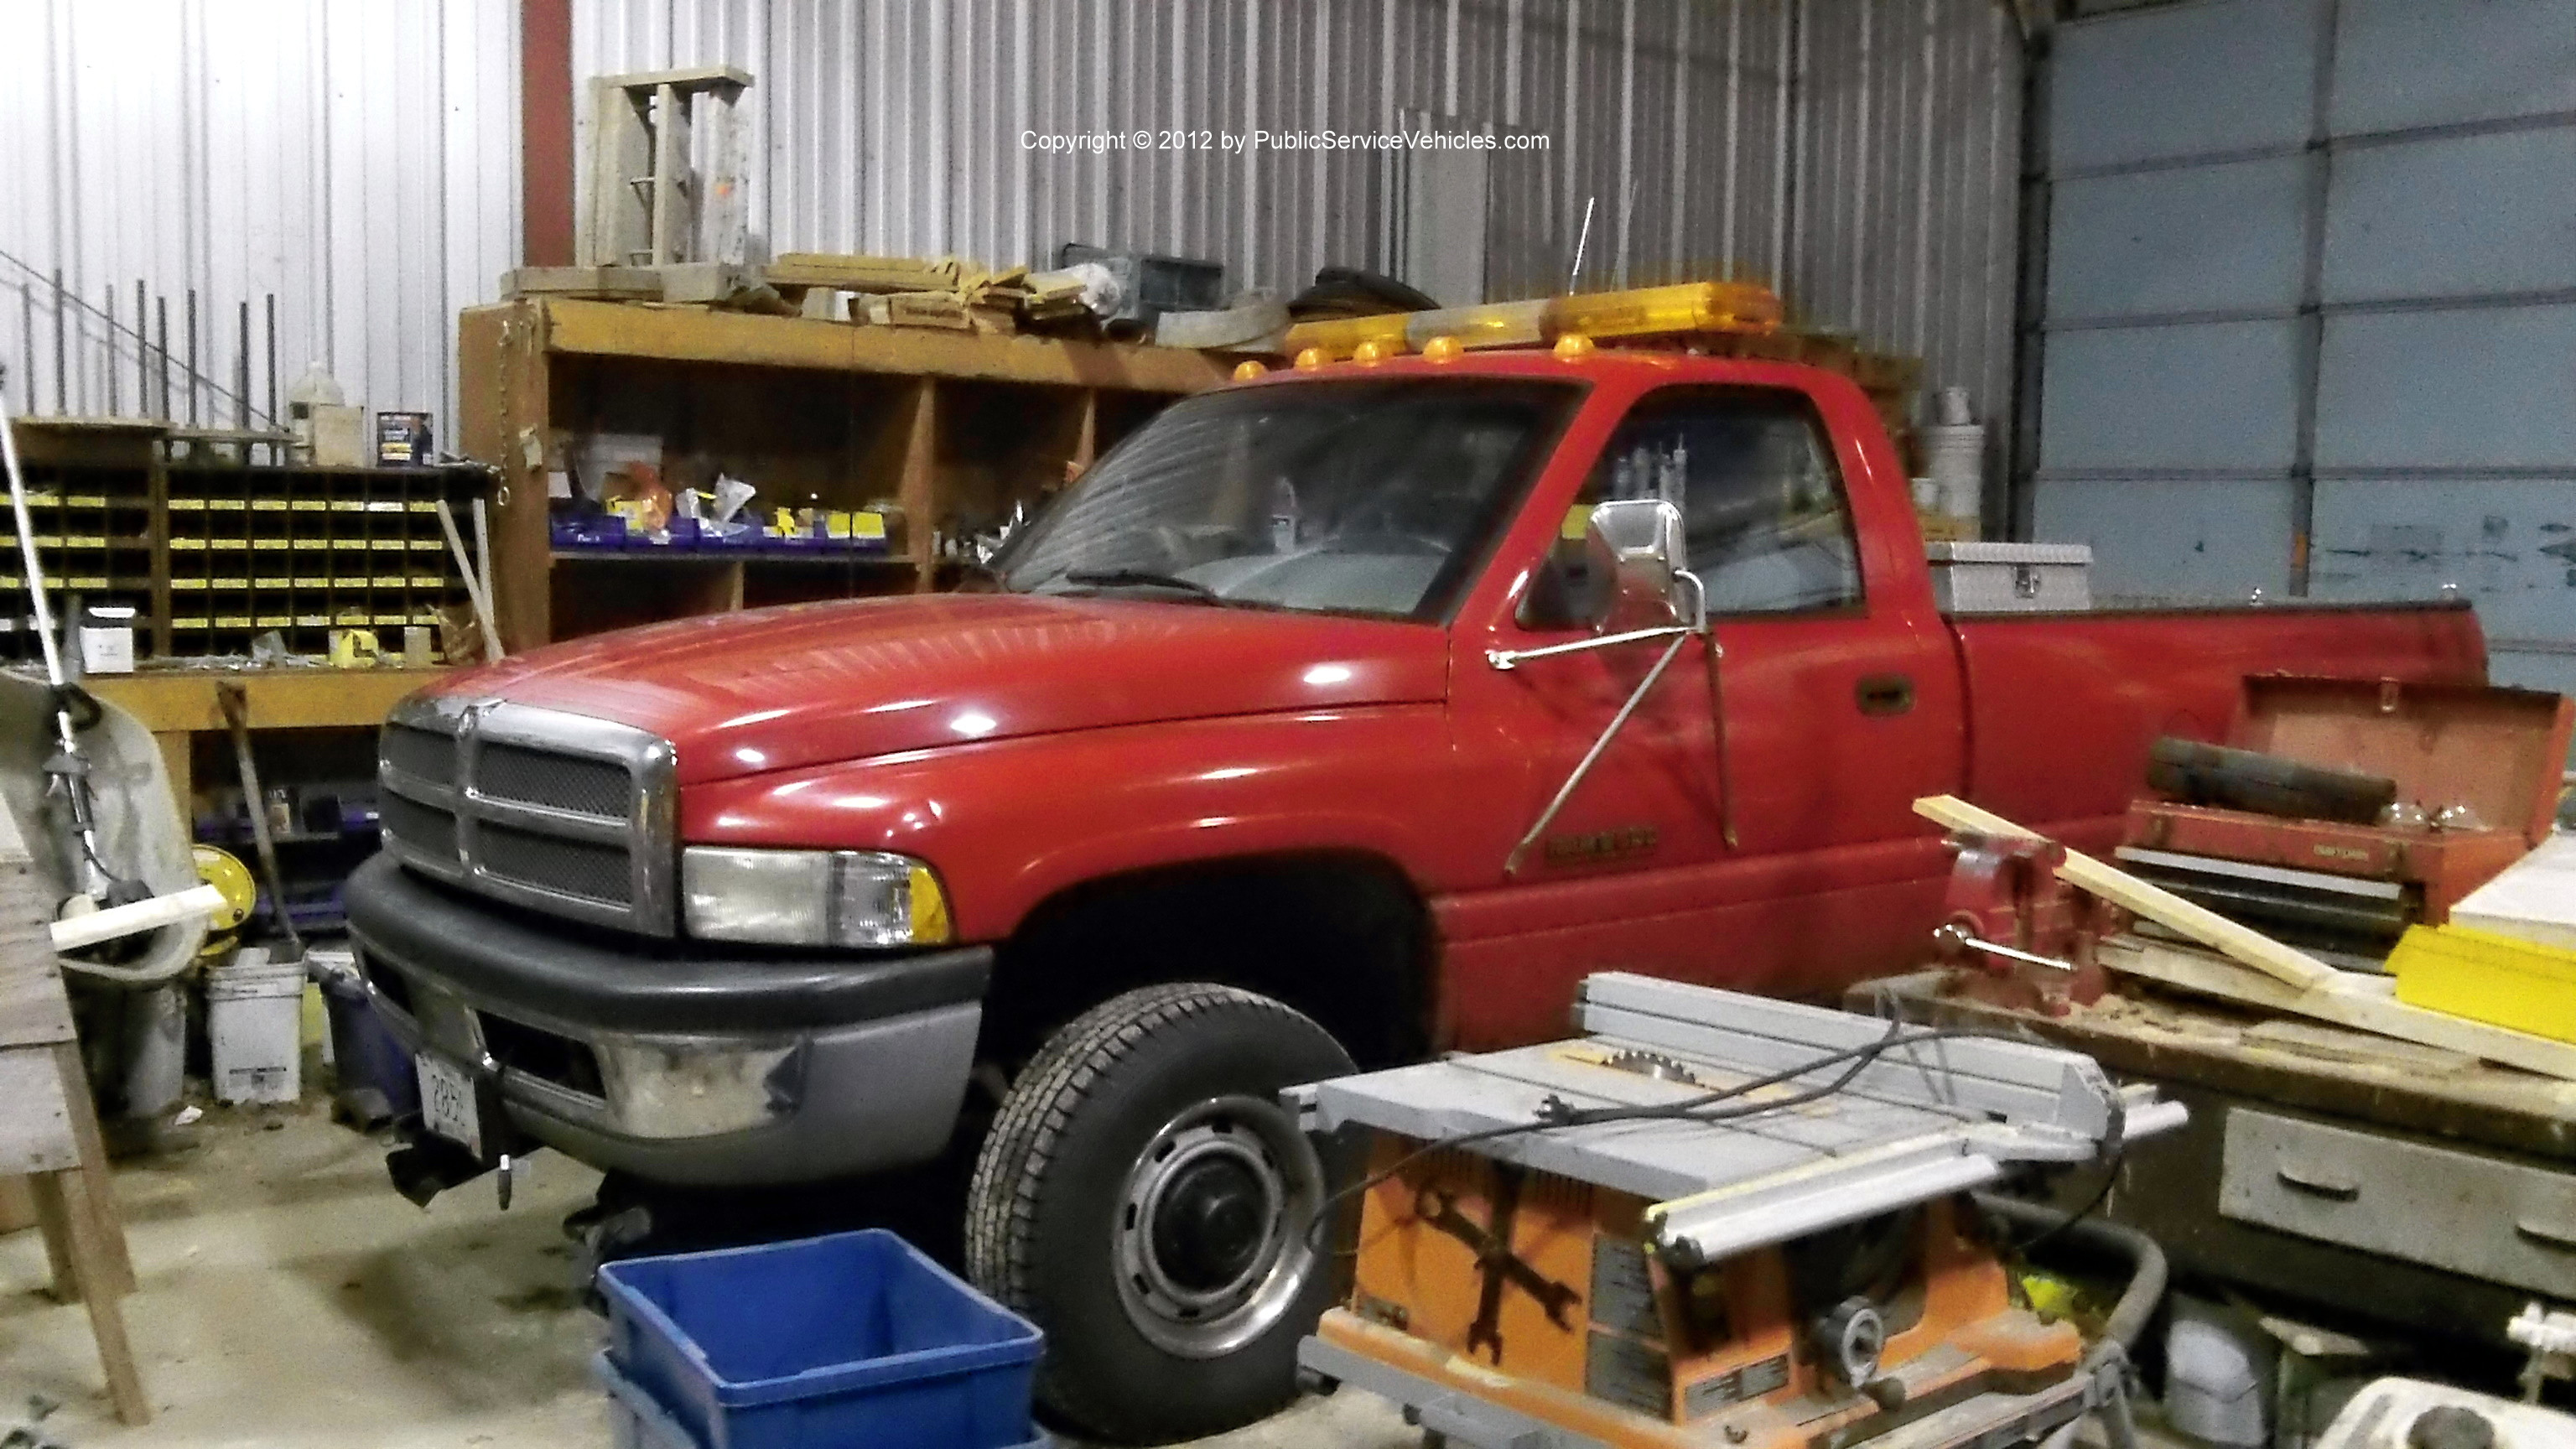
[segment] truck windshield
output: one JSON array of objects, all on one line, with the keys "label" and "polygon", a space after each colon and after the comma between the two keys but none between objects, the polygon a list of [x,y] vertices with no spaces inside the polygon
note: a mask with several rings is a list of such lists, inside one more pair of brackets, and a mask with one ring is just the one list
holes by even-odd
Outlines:
[{"label": "truck windshield", "polygon": [[1487,551],[1580,394],[1568,383],[1460,378],[1296,383],[1224,391],[1176,403],[1116,448],[993,561],[1003,588],[1038,593],[1116,591],[1191,601],[1430,619],[1442,618]]}]

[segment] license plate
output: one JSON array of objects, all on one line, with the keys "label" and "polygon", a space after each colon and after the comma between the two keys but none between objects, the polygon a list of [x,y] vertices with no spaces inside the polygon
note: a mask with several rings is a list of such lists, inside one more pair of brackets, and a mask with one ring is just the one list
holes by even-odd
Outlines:
[{"label": "license plate", "polygon": [[424,1052],[415,1058],[424,1124],[431,1132],[467,1147],[477,1158],[482,1157],[482,1142],[475,1083],[465,1070]]}]

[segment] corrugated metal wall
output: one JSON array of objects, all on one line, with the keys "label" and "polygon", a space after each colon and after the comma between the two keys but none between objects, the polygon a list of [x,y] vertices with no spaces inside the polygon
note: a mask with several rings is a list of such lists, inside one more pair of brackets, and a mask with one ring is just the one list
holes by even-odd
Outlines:
[{"label": "corrugated metal wall", "polygon": [[749,205],[754,251],[833,250],[1043,261],[1065,239],[1223,259],[1239,281],[1295,290],[1323,263],[1388,266],[1393,165],[1359,152],[1122,151],[1064,156],[1024,148],[1022,133],[1380,129],[1409,111],[1550,136],[1545,164],[1497,163],[1523,227],[1567,264],[1587,198],[1596,212],[1583,276],[1590,287],[1733,275],[1781,282],[1802,315],[1932,359],[1934,380],[1970,386],[1990,408],[2006,396],[2013,269],[2019,50],[2009,17],[1991,0],[1225,0],[850,0],[576,0],[575,70],[584,75],[724,62],[751,70]]},{"label": "corrugated metal wall", "polygon": [[[1805,318],[1932,358],[1932,375],[1999,407],[2008,379],[2019,48],[1993,0],[826,0],[575,0],[575,70],[580,75],[726,61],[752,70],[750,207],[756,246],[1037,260],[1070,239],[1223,258],[1239,279],[1293,290],[1327,261],[1386,267],[1398,168],[1384,157],[1344,151],[1046,153],[1022,147],[1022,132],[1376,130],[1408,111],[1548,135],[1545,157],[1497,162],[1496,191],[1530,258],[1523,276],[1563,274],[1587,199],[1596,212],[1583,275],[1589,287],[1732,275],[1779,282]],[[0,361],[33,367],[37,406],[55,410],[52,272],[84,303],[132,324],[134,282],[171,301],[173,411],[186,417],[184,298],[200,299],[200,417],[231,422],[238,303],[251,303],[254,411],[267,405],[266,296],[275,294],[280,387],[318,357],[368,406],[434,409],[452,441],[454,312],[491,296],[517,255],[517,24],[510,0],[288,0],[248,7],[203,0],[24,0],[0,8],[0,52],[30,58],[0,101],[0,248],[34,273],[0,259]],[[62,408],[137,413],[137,361],[158,401],[158,361],[80,304],[64,308]]]},{"label": "corrugated metal wall", "polygon": [[2576,318],[2576,0],[2212,0],[2079,22],[2058,31],[2051,83],[2051,215],[2036,516],[2041,536],[2098,541],[2100,585],[2137,592],[2295,590],[2338,599],[2429,597],[2454,588],[2478,602],[2499,680],[2576,690],[2576,413],[2569,386]]},{"label": "corrugated metal wall", "polygon": [[[510,0],[269,0],[253,5],[203,0],[15,0],[0,7],[0,54],[17,58],[0,99],[0,357],[8,368],[10,405],[78,415],[160,411],[159,299],[168,300],[170,412],[232,426],[241,304],[250,305],[253,423],[268,406],[268,298],[273,296],[280,394],[313,359],[325,361],[356,403],[439,413],[442,444],[454,440],[453,318],[460,307],[491,298],[518,249],[517,22]],[[186,308],[192,290],[200,308],[198,383],[187,378]],[[137,281],[151,302],[146,351],[132,334]],[[59,381],[54,273],[73,299],[61,308]]]}]

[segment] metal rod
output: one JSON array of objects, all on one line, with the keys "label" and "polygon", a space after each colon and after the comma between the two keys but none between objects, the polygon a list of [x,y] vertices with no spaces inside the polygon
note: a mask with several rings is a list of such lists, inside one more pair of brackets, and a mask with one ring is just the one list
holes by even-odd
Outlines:
[{"label": "metal rod", "polygon": [[1526,661],[1594,651],[1607,647],[1697,633],[1701,630],[1688,625],[1664,625],[1522,650],[1487,650],[1489,665],[1498,670],[1507,671]]},{"label": "metal rod", "polygon": [[136,406],[138,415],[148,415],[151,410],[151,393],[149,385],[149,340],[145,330],[147,323],[146,284],[139,277],[135,283],[134,334],[137,340]]},{"label": "metal rod", "polygon": [[1572,265],[1569,274],[1566,292],[1573,293],[1580,275],[1597,197],[1587,196],[1586,207],[1580,227]]},{"label": "metal rod", "polygon": [[198,365],[200,356],[198,295],[193,287],[186,292],[186,361],[184,373],[188,383],[187,420],[192,427],[199,422],[199,384],[201,377]]},{"label": "metal rod", "polygon": [[24,412],[31,417],[38,409],[33,335],[35,318],[31,285],[22,277],[20,285],[22,308],[22,370],[20,381],[24,396]]},{"label": "metal rod", "polygon": [[14,419],[0,407],[0,462],[5,464],[13,521],[18,538],[22,569],[52,696],[56,736],[65,762],[62,774],[47,766],[66,792],[74,833],[85,855],[77,868],[85,889],[94,893],[108,884],[99,854],[95,821],[81,764],[83,756],[71,715],[67,676],[49,600],[48,585],[36,542],[24,475],[16,443]]},{"label": "metal rod", "polygon": [[115,348],[117,288],[111,284],[106,290],[106,303],[104,315],[109,327],[103,339],[106,350],[103,372],[106,396],[105,415],[116,416],[122,411]]},{"label": "metal rod", "polygon": [[1607,725],[1542,813],[1508,855],[1505,865],[1506,876],[1516,875],[1528,849],[1552,823],[1579,786],[1696,631],[1685,629],[1675,638]]},{"label": "metal rod", "polygon": [[[276,320],[276,294],[264,293],[265,325],[266,401],[265,412],[269,428],[274,430],[279,426]],[[280,444],[269,444],[272,463],[282,463],[284,459]]]},{"label": "metal rod", "polygon": [[157,349],[160,355],[158,416],[166,422],[171,417],[170,379],[169,314],[166,295],[156,296],[157,328]]},{"label": "metal rod", "polygon": [[[249,301],[245,298],[237,304],[237,339],[235,377],[235,424],[238,431],[248,432],[250,424],[250,364],[251,334]],[[242,462],[248,462],[248,447],[246,443],[241,446],[239,456]]]},{"label": "metal rod", "polygon": [[55,398],[57,415],[69,415],[67,379],[68,375],[66,329],[66,298],[60,269],[56,269],[52,275],[54,302],[54,359],[56,366],[56,381]]}]

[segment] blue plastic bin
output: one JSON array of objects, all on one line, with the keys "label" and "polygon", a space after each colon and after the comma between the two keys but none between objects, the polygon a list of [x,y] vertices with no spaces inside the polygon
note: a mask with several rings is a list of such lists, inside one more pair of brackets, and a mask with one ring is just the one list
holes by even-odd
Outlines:
[{"label": "blue plastic bin", "polygon": [[834,1449],[858,1445],[908,1449],[1012,1449],[1035,1438],[1030,1417],[1031,1381],[1043,1341],[1038,1330],[945,1271],[891,1231],[867,1230],[754,1247],[631,1259],[604,1265],[598,1280],[611,1314],[605,1365],[660,1409],[700,1449]]}]

